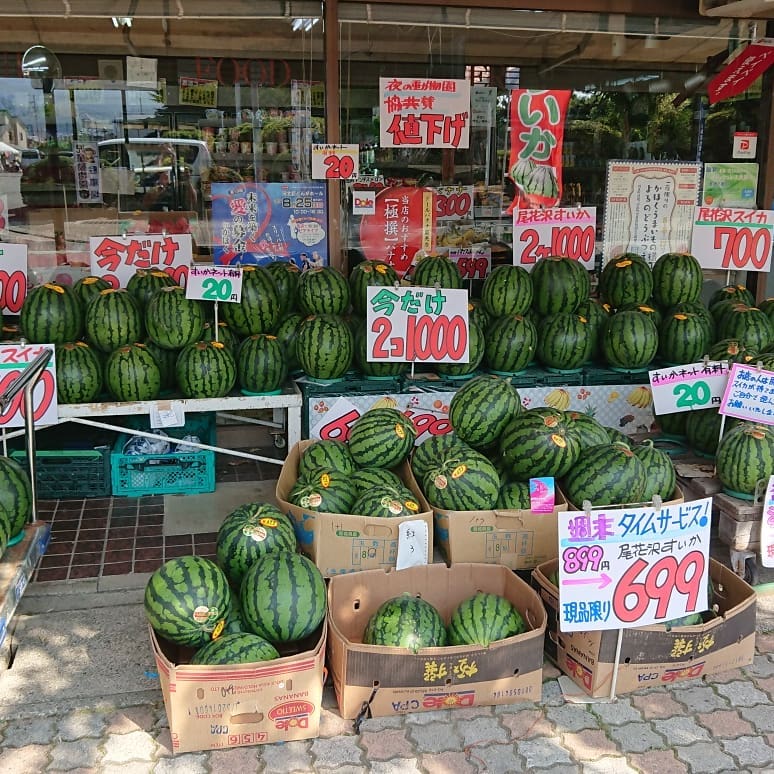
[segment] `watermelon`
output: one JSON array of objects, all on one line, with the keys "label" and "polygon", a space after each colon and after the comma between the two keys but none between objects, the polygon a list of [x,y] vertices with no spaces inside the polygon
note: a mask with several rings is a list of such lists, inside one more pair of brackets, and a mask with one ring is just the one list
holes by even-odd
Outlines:
[{"label": "watermelon", "polygon": [[596,445],[604,444],[609,442],[609,436],[606,430],[591,414],[574,411],[565,412],[565,417],[569,424],[574,427],[579,435],[582,449],[586,449]]},{"label": "watermelon", "polygon": [[442,288],[461,289],[463,285],[461,274],[457,264],[445,256],[435,255],[428,255],[421,258],[414,268],[411,279],[412,284],[416,286],[434,287],[437,285]]},{"label": "watermelon", "polygon": [[348,445],[341,441],[325,439],[327,440],[318,440],[305,447],[300,456],[298,475],[303,476],[314,473],[317,469],[331,470],[350,475],[356,471],[356,465]]},{"label": "watermelon", "polygon": [[676,473],[670,456],[665,452],[655,447],[652,440],[648,439],[637,445],[633,449],[635,455],[645,467],[646,477],[646,484],[641,496],[644,501],[652,501],[657,494],[664,502],[672,499],[675,491],[676,481]]},{"label": "watermelon", "polygon": [[178,386],[185,397],[198,399],[224,397],[230,392],[236,381],[236,364],[233,356],[227,347],[219,342],[208,342],[200,341],[188,345],[181,350],[176,365],[176,378]]},{"label": "watermelon", "polygon": [[186,298],[186,290],[176,285],[160,289],[149,299],[145,308],[145,325],[148,338],[159,346],[165,349],[180,349],[187,345],[200,340],[204,328],[205,318],[203,304],[200,300]]},{"label": "watermelon", "polygon": [[483,306],[480,300],[469,300],[468,307],[468,314],[469,322],[476,324],[480,328],[482,332],[486,333],[491,322],[490,316]]},{"label": "watermelon", "polygon": [[267,661],[279,658],[279,654],[275,647],[258,635],[243,632],[226,634],[206,644],[195,653],[190,663],[196,665],[225,665],[248,664]]},{"label": "watermelon", "polygon": [[506,468],[513,480],[526,481],[534,477],[564,475],[574,464],[580,456],[582,448],[579,433],[561,411],[548,408],[537,412],[532,411],[524,412],[514,417],[505,428],[499,440],[499,448]]},{"label": "watermelon", "polygon": [[765,352],[774,341],[774,327],[766,314],[755,307],[743,306],[738,306],[722,317],[718,324],[718,334],[721,339],[736,339],[742,342],[744,346],[754,352]]},{"label": "watermelon", "polygon": [[746,422],[733,428],[724,434],[718,445],[716,455],[716,474],[728,494],[746,499],[754,499],[758,481],[763,480],[764,484],[774,472],[774,427]]},{"label": "watermelon", "polygon": [[102,390],[103,380],[102,363],[95,351],[84,341],[62,343],[56,347],[55,359],[57,396],[59,402],[64,404],[87,403],[94,401]]},{"label": "watermelon", "polygon": [[542,199],[554,200],[558,198],[559,194],[559,185],[556,173],[552,166],[540,164],[535,164],[534,168],[523,177],[522,188],[527,197],[538,197]]},{"label": "watermelon", "polygon": [[560,312],[574,312],[580,304],[588,298],[590,290],[590,280],[588,272],[579,262],[566,257],[551,256],[538,260],[531,274],[533,289],[532,309],[541,317]]},{"label": "watermelon", "polygon": [[576,310],[576,314],[586,319],[589,329],[592,344],[589,360],[593,360],[599,357],[601,350],[601,338],[604,327],[611,313],[609,305],[603,303],[593,298],[589,298],[580,304]]},{"label": "watermelon", "polygon": [[352,514],[378,518],[405,517],[416,515],[420,510],[419,504],[411,492],[402,487],[398,489],[385,485],[361,493],[352,506]]},{"label": "watermelon", "polygon": [[495,443],[510,420],[521,411],[521,400],[517,390],[506,380],[490,373],[476,377],[468,382],[454,394],[449,406],[449,418],[457,437],[476,449],[483,449]]},{"label": "watermelon", "polygon": [[219,305],[224,320],[236,334],[243,337],[259,333],[268,333],[272,331],[280,317],[281,305],[279,293],[271,273],[266,268],[251,265],[242,267],[242,290],[240,303],[226,303]]},{"label": "watermelon", "polygon": [[525,632],[525,623],[520,613],[509,600],[496,594],[478,591],[474,596],[462,601],[452,612],[447,631],[448,645],[473,645],[488,647],[491,643]]},{"label": "watermelon", "polygon": [[720,301],[712,306],[708,313],[714,322],[717,329],[722,325],[727,315],[737,310],[750,308],[749,305],[740,302],[736,300],[729,299]]},{"label": "watermelon", "polygon": [[298,294],[298,304],[302,313],[309,315],[320,315],[324,314],[341,315],[347,311],[350,305],[350,289],[346,278],[336,269],[332,267],[321,267],[308,270],[302,273],[299,281]]},{"label": "watermelon", "polygon": [[501,485],[495,505],[495,510],[531,510],[530,486],[528,482],[506,482]]},{"label": "watermelon", "polygon": [[368,378],[377,379],[382,378],[387,379],[399,376],[409,370],[409,363],[404,361],[369,361],[367,357],[368,351],[366,330],[364,326],[359,326],[354,333],[354,360],[360,372]]},{"label": "watermelon", "polygon": [[3,556],[7,547],[8,543],[13,536],[11,532],[10,514],[6,513],[2,506],[0,506],[0,558]]},{"label": "watermelon", "polygon": [[495,319],[488,330],[487,335],[485,359],[490,370],[498,374],[516,374],[522,372],[534,358],[537,345],[537,332],[535,326],[526,318],[519,315],[511,315]]},{"label": "watermelon", "polygon": [[198,648],[219,637],[225,624],[225,619],[231,608],[231,592],[226,576],[215,563],[205,558],[196,556],[184,556],[168,560],[150,576],[145,588],[144,607],[146,616],[150,624],[159,635],[177,644]]},{"label": "watermelon", "polygon": [[686,412],[685,430],[684,434],[692,450],[701,455],[715,456],[720,438],[721,425],[724,429],[725,434],[741,421],[728,416],[723,423],[723,417],[716,407],[694,411]]},{"label": "watermelon", "polygon": [[384,261],[372,260],[365,260],[355,265],[351,271],[349,277],[350,295],[353,309],[356,314],[362,317],[366,316],[367,306],[367,287],[378,286],[392,287],[399,283],[400,279],[394,268]]},{"label": "watermelon", "polygon": [[291,261],[274,260],[264,266],[272,277],[276,286],[280,303],[281,315],[287,315],[296,309],[297,305],[298,288],[300,277],[300,272],[296,264]]},{"label": "watermelon", "polygon": [[29,290],[22,306],[19,319],[22,334],[30,343],[41,343],[60,344],[78,339],[83,329],[83,313],[78,299],[69,286],[53,282],[36,286]]},{"label": "watermelon", "polygon": [[149,353],[153,356],[160,370],[161,384],[161,390],[171,390],[176,387],[175,372],[177,360],[180,350],[165,349],[150,341],[145,341],[144,345]]},{"label": "watermelon", "polygon": [[756,305],[757,307],[771,318],[774,313],[774,297],[768,297]]},{"label": "watermelon", "polygon": [[685,437],[686,432],[687,412],[679,412],[656,417],[662,433],[662,434],[668,437],[675,438],[681,438]]},{"label": "watermelon", "polygon": [[493,317],[501,317],[509,315],[524,315],[530,308],[533,296],[532,280],[530,275],[523,267],[512,265],[501,265],[494,268],[484,281],[481,291],[481,302],[486,312]]},{"label": "watermelon", "polygon": [[363,635],[363,644],[404,648],[416,653],[423,648],[444,646],[446,642],[446,630],[440,614],[429,602],[407,592],[381,604],[369,619]]},{"label": "watermelon", "polygon": [[329,513],[352,513],[351,508],[358,495],[358,491],[348,474],[336,470],[321,468],[317,468],[300,476],[291,488],[288,497],[289,501],[300,508],[311,511]]},{"label": "watermelon", "polygon": [[74,294],[79,300],[82,310],[85,310],[91,300],[103,290],[111,289],[111,285],[104,278],[96,276],[87,276],[81,278],[73,285],[72,290]]},{"label": "watermelon", "polygon": [[12,537],[21,532],[30,518],[32,507],[32,490],[29,476],[25,468],[13,459],[5,456],[0,456],[0,516],[7,521],[7,535],[5,543]]},{"label": "watermelon", "polygon": [[299,326],[296,338],[296,353],[300,366],[307,375],[317,379],[328,380],[341,378],[350,367],[353,359],[354,342],[352,333],[348,325],[340,317],[325,314],[309,316]]},{"label": "watermelon", "polygon": [[110,394],[118,401],[126,402],[155,400],[158,396],[161,388],[161,372],[156,360],[143,344],[137,343],[120,346],[110,354],[105,365],[105,384]]},{"label": "watermelon", "polygon": [[581,457],[566,474],[562,481],[562,490],[573,505],[580,508],[587,499],[594,507],[642,502],[647,482],[646,468],[628,445],[621,443],[612,443],[586,449]]},{"label": "watermelon", "polygon": [[85,329],[87,339],[92,346],[105,353],[110,353],[119,347],[141,341],[143,332],[143,323],[140,308],[134,298],[126,289],[111,289],[102,291],[92,299],[85,311]]},{"label": "watermelon", "polygon": [[757,357],[757,353],[745,345],[744,341],[734,338],[726,338],[716,342],[709,348],[708,355],[709,360],[714,361],[726,361],[729,363],[739,363],[744,364],[756,362]]},{"label": "watermelon", "polygon": [[491,510],[496,504],[500,487],[500,476],[493,464],[482,454],[467,446],[460,446],[452,453],[429,468],[422,479],[422,490],[430,504],[441,509],[458,511]]},{"label": "watermelon", "polygon": [[703,270],[697,259],[688,253],[665,253],[659,257],[652,269],[653,281],[653,295],[656,303],[665,309],[684,302],[699,302],[703,284]]},{"label": "watermelon", "polygon": [[710,341],[714,341],[717,338],[716,333],[716,323],[714,318],[707,308],[699,301],[695,302],[681,302],[669,308],[660,319],[657,325],[660,325],[663,316],[667,316],[671,314],[688,312],[696,314],[703,318],[707,323],[710,333]]},{"label": "watermelon", "polygon": [[755,299],[751,291],[747,289],[744,285],[734,284],[729,284],[718,289],[711,295],[708,305],[711,312],[714,306],[719,303],[725,301],[731,301],[735,303],[741,303],[747,306],[755,306]]},{"label": "watermelon", "polygon": [[536,352],[538,360],[549,370],[564,371],[577,371],[590,358],[593,344],[592,331],[586,318],[574,313],[558,312],[545,317],[541,321]]},{"label": "watermelon", "polygon": [[625,445],[630,446],[632,442],[630,437],[613,427],[605,427],[608,436],[609,442],[616,443],[622,443]]},{"label": "watermelon", "polygon": [[[469,321],[468,334],[468,343],[469,359],[467,363],[445,362],[436,363],[436,372],[451,379],[472,378],[484,358],[486,342],[482,329],[473,321]],[[408,366],[408,362],[402,365]]]},{"label": "watermelon", "polygon": [[366,467],[358,470],[351,474],[350,479],[354,484],[359,496],[375,488],[385,486],[400,490],[404,485],[400,478],[393,472],[387,469],[374,467]]},{"label": "watermelon", "polygon": [[287,368],[283,351],[278,339],[274,336],[267,334],[255,334],[242,341],[238,351],[236,360],[239,385],[243,390],[253,393],[269,393],[279,389],[287,376]]},{"label": "watermelon", "polygon": [[657,328],[660,324],[662,320],[662,315],[659,309],[653,304],[649,302],[644,303],[622,305],[617,311],[637,311],[650,317],[653,321]]},{"label": "watermelon", "polygon": [[356,420],[350,430],[348,441],[351,454],[356,463],[362,467],[370,466],[393,467],[405,460],[413,447],[416,437],[416,430],[410,419],[395,408],[376,408],[368,411]]},{"label": "watermelon", "polygon": [[230,609],[228,612],[225,625],[223,629],[223,637],[227,634],[243,633],[246,631],[237,594],[232,594],[231,598],[232,602]]},{"label": "watermelon", "polygon": [[296,348],[297,344],[297,336],[299,327],[304,318],[300,313],[292,313],[282,319],[276,329],[276,335],[285,356],[288,372],[292,374],[300,371],[300,365],[298,360]]},{"label": "watermelon", "polygon": [[600,292],[602,296],[613,308],[617,309],[630,304],[645,304],[650,298],[653,291],[654,280],[651,270],[647,263],[623,257],[619,257],[608,262],[602,271],[599,281]]},{"label": "watermelon", "polygon": [[417,481],[422,481],[429,470],[438,462],[444,461],[448,456],[457,454],[461,450],[467,450],[468,446],[452,432],[447,434],[431,436],[414,448],[411,458],[411,470]]},{"label": "watermelon", "polygon": [[126,289],[135,300],[142,313],[144,311],[148,303],[155,293],[164,288],[177,286],[177,284],[172,276],[164,271],[158,270],[153,270],[137,269],[127,282]]},{"label": "watermelon", "polygon": [[242,341],[226,322],[220,320],[217,325],[217,340],[215,335],[216,327],[214,322],[206,321],[201,334],[198,340],[207,341],[216,341],[224,343],[235,356]]},{"label": "watermelon", "polygon": [[218,530],[217,537],[217,561],[231,584],[238,588],[248,568],[260,557],[270,551],[283,550],[294,551],[297,544],[293,526],[289,518],[273,505],[261,502],[254,502],[241,505],[226,516]]},{"label": "watermelon", "polygon": [[699,361],[708,352],[710,345],[710,333],[706,322],[701,316],[691,313],[675,313],[665,317],[659,329],[659,336],[658,355],[668,365],[688,364]]},{"label": "watermelon", "polygon": [[273,644],[297,641],[313,633],[324,619],[326,611],[326,589],[323,577],[312,561],[302,555],[288,551],[272,551],[257,559],[247,570],[240,588],[240,601],[245,625],[254,633],[263,637]]},{"label": "watermelon", "polygon": [[602,337],[602,352],[607,363],[614,368],[635,370],[645,367],[652,361],[656,354],[659,342],[658,331],[652,319],[639,311],[623,311],[615,314],[607,321]]}]

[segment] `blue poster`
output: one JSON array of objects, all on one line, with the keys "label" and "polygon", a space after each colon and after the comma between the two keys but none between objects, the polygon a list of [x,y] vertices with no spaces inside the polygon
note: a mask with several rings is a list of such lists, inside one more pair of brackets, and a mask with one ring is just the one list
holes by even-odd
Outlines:
[{"label": "blue poster", "polygon": [[300,269],[328,265],[327,230],[327,188],[323,181],[279,183],[213,183],[211,187],[214,263],[220,265],[262,265],[278,260],[293,261]]}]

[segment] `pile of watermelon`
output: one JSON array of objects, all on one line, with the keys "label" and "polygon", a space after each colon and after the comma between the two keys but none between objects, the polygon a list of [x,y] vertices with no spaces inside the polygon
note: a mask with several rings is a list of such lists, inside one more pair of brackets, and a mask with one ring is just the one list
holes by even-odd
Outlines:
[{"label": "pile of watermelon", "polygon": [[4,554],[9,542],[20,534],[29,520],[32,508],[32,495],[30,479],[27,472],[21,465],[11,458],[6,456],[0,456],[0,558]]}]

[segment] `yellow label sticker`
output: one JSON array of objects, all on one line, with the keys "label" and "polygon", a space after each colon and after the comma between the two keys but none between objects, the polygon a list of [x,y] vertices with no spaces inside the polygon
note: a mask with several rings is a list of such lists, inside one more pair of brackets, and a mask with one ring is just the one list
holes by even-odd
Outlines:
[{"label": "yellow label sticker", "polygon": [[331,481],[329,473],[323,473],[320,477],[320,483],[323,488],[329,488]]},{"label": "yellow label sticker", "polygon": [[64,294],[65,292],[64,288],[58,285],[51,283],[45,283],[45,287],[50,290],[54,291],[60,294]]},{"label": "yellow label sticker", "polygon": [[582,315],[577,316],[579,317],[580,322],[585,324],[588,322],[587,318]]},{"label": "yellow label sticker", "polygon": [[685,314],[679,313],[673,315],[674,319],[683,321],[688,319],[688,316]]},{"label": "yellow label sticker", "polygon": [[631,265],[632,261],[628,259],[623,260],[619,261],[616,264],[616,268],[625,268]]},{"label": "yellow label sticker", "polygon": [[220,349],[224,348],[225,346],[222,342],[218,342],[212,341],[214,342],[210,342],[210,343],[213,348]]},{"label": "yellow label sticker", "polygon": [[267,334],[266,334],[265,338],[269,340],[276,340],[277,337],[273,335]]},{"label": "yellow label sticker", "polygon": [[644,305],[642,305],[638,307],[639,311],[640,311],[647,314],[651,314],[655,312],[655,310],[651,307]]},{"label": "yellow label sticker", "polygon": [[217,624],[214,629],[212,633],[212,640],[216,640],[222,633],[225,627],[226,623],[226,619],[221,619]]},{"label": "yellow label sticker", "polygon": [[87,285],[93,284],[99,281],[100,279],[99,277],[93,276],[89,276],[85,278],[84,277],[82,284]]},{"label": "yellow label sticker", "polygon": [[555,444],[561,448],[566,448],[566,441],[564,437],[560,435],[556,434],[552,434],[551,439]]},{"label": "yellow label sticker", "polygon": [[452,472],[451,477],[456,480],[460,478],[467,470],[467,466],[464,464],[459,464]]},{"label": "yellow label sticker", "polygon": [[279,521],[272,517],[264,517],[259,520],[259,524],[267,528],[277,528],[279,525]]},{"label": "yellow label sticker", "polygon": [[396,424],[395,427],[395,432],[398,437],[402,440],[405,439],[406,433],[404,427],[400,424]]},{"label": "yellow label sticker", "polygon": [[379,264],[375,266],[375,271],[383,275],[387,273],[387,266],[383,265],[384,264]]},{"label": "yellow label sticker", "polygon": [[405,509],[415,512],[419,512],[419,504],[411,500],[404,501]]}]

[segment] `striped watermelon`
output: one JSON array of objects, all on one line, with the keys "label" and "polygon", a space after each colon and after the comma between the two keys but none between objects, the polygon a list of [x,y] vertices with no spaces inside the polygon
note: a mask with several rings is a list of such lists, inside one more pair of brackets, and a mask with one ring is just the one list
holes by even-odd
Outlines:
[{"label": "striped watermelon", "polygon": [[78,299],[69,286],[53,282],[49,282],[32,288],[28,292],[21,309],[19,319],[22,334],[30,343],[40,343],[61,344],[78,339],[83,329],[83,313]]},{"label": "striped watermelon", "polygon": [[369,619],[363,635],[363,643],[369,645],[404,648],[414,653],[423,648],[444,646],[446,642],[446,631],[443,620],[438,610],[425,600],[407,592],[381,604]]},{"label": "striped watermelon", "polygon": [[449,433],[441,435],[431,436],[414,448],[411,458],[411,468],[416,480],[421,482],[429,470],[438,462],[444,461],[451,456],[468,449],[467,445],[453,433]]},{"label": "striped watermelon", "polygon": [[521,410],[521,401],[518,391],[506,380],[490,373],[476,377],[468,382],[454,394],[449,406],[449,418],[455,433],[458,438],[477,449],[487,448],[497,441],[505,427]]},{"label": "striped watermelon", "polygon": [[261,502],[254,502],[241,505],[226,516],[218,530],[217,537],[217,561],[231,584],[238,588],[248,568],[260,557],[270,551],[282,550],[295,551],[297,544],[292,521],[273,505]]},{"label": "striped watermelon", "polygon": [[368,361],[367,332],[363,326],[358,326],[354,333],[354,357],[355,363],[362,374],[368,378],[377,379],[390,379],[401,375],[409,369],[410,365],[407,361]]},{"label": "striped watermelon", "polygon": [[676,473],[670,456],[665,452],[655,447],[652,440],[648,439],[633,448],[634,454],[644,466],[646,475],[646,484],[641,496],[644,501],[652,501],[654,496],[659,495],[664,502],[672,499],[675,491],[676,481]]},{"label": "striped watermelon", "polygon": [[400,478],[393,472],[387,469],[374,467],[368,467],[357,470],[351,474],[350,479],[355,485],[359,496],[375,488],[385,486],[393,488],[401,489],[404,485]]},{"label": "striped watermelon", "polygon": [[573,312],[589,297],[590,287],[590,280],[588,272],[579,262],[566,257],[551,256],[538,260],[531,274],[533,289],[533,298],[532,307],[540,317],[559,312]]},{"label": "striped watermelon", "polygon": [[417,514],[421,508],[411,492],[403,487],[398,489],[384,485],[361,493],[352,506],[352,513],[358,515],[377,518],[389,518],[398,517],[403,518]]},{"label": "striped watermelon", "polygon": [[[242,341],[226,322],[220,320],[217,325],[217,341],[222,342],[235,356]],[[206,321],[201,334],[198,340],[207,341],[216,341],[215,333],[216,329],[214,322]]]},{"label": "striped watermelon", "polygon": [[223,637],[227,634],[244,633],[246,630],[237,593],[231,595],[232,603],[227,615],[226,622],[223,632]]},{"label": "striped watermelon", "polygon": [[9,514],[0,505],[0,559],[4,554],[9,542],[13,536],[11,532],[11,519]]},{"label": "striped watermelon", "polygon": [[666,364],[673,365],[686,364],[699,361],[708,351],[711,344],[709,329],[705,321],[701,316],[690,313],[675,313],[665,317],[659,329],[659,336],[658,355]]},{"label": "striped watermelon", "polygon": [[531,510],[530,486],[528,482],[506,482],[501,485],[497,500],[495,506],[496,510]]},{"label": "striped watermelon", "polygon": [[145,341],[144,345],[149,353],[153,356],[160,370],[161,384],[161,390],[173,390],[176,386],[176,365],[180,350],[165,349],[150,341]]},{"label": "striped watermelon", "polygon": [[743,341],[735,338],[725,338],[714,343],[709,349],[708,354],[709,360],[716,361],[726,361],[730,363],[737,363],[746,364],[752,362],[756,362],[757,356],[757,352],[747,347]]},{"label": "striped watermelon", "polygon": [[422,490],[430,504],[438,508],[457,511],[480,510],[490,510],[494,508],[499,494],[500,484],[499,473],[490,460],[470,447],[463,446],[455,450],[455,454],[446,456],[442,461],[438,461],[426,472],[422,481]]},{"label": "striped watermelon", "polygon": [[187,345],[200,340],[204,329],[205,317],[203,304],[200,300],[186,298],[186,290],[176,285],[160,289],[148,300],[145,310],[145,325],[148,338],[159,346],[166,349],[180,349]]},{"label": "striped watermelon", "polygon": [[679,439],[685,437],[686,433],[686,424],[688,412],[679,412],[656,417],[663,435],[669,438]]},{"label": "striped watermelon", "polygon": [[739,309],[745,309],[750,307],[736,300],[729,299],[723,300],[713,305],[708,312],[715,323],[715,327],[719,329],[727,315]]},{"label": "striped watermelon", "polygon": [[616,312],[629,311],[636,311],[646,315],[652,319],[657,328],[663,319],[660,311],[654,304],[647,302],[648,303],[629,304],[621,306]]},{"label": "striped watermelon", "polygon": [[241,632],[237,633],[225,634],[217,639],[206,644],[195,653],[190,663],[196,665],[225,665],[248,664],[267,661],[279,658],[279,654],[275,647],[264,639],[254,634]]},{"label": "striped watermelon", "polygon": [[469,298],[468,309],[468,317],[470,322],[475,323],[485,334],[492,320],[490,316],[483,306],[480,300],[475,299],[471,300]]},{"label": "striped watermelon", "polygon": [[562,483],[562,489],[571,503],[577,507],[582,507],[584,501],[589,500],[593,506],[602,506],[642,502],[647,480],[645,467],[629,446],[622,443],[612,443],[586,449],[581,457],[564,476]]},{"label": "striped watermelon", "polygon": [[630,446],[632,442],[630,437],[613,427],[605,427],[610,442],[615,443],[622,443],[625,445]]},{"label": "striped watermelon", "polygon": [[715,305],[724,301],[730,301],[734,303],[741,303],[747,306],[755,306],[755,299],[751,291],[747,289],[744,285],[735,284],[730,284],[717,289],[710,298],[708,305],[711,312]]},{"label": "striped watermelon", "polygon": [[274,260],[264,266],[274,280],[277,290],[280,303],[281,315],[287,315],[296,309],[298,300],[298,288],[301,274],[296,264],[291,261]]},{"label": "striped watermelon", "polygon": [[347,311],[350,305],[350,289],[346,278],[336,269],[332,267],[321,267],[308,270],[302,273],[299,281],[298,296],[298,304],[301,311],[308,315],[320,315],[324,314],[341,315]]},{"label": "striped watermelon", "polygon": [[713,457],[716,453],[720,437],[721,425],[726,433],[740,421],[728,416],[723,423],[723,417],[716,408],[710,408],[687,412],[684,431],[685,436],[692,450],[698,454]]},{"label": "striped watermelon", "polygon": [[308,316],[299,326],[296,338],[296,354],[302,370],[309,376],[316,379],[329,380],[341,378],[350,367],[353,359],[354,345],[353,335],[348,324],[339,317],[325,314]]},{"label": "striped watermelon", "polygon": [[299,327],[301,323],[305,318],[299,313],[292,313],[282,319],[276,329],[276,336],[284,353],[289,373],[293,374],[301,370],[297,355],[297,336]]},{"label": "striped watermelon", "polygon": [[533,294],[532,279],[530,275],[523,267],[512,265],[501,265],[494,268],[484,281],[481,292],[481,303],[488,314],[495,318],[510,315],[524,315],[529,309],[532,302]]},{"label": "striped watermelon", "polygon": [[599,357],[601,350],[601,339],[604,328],[611,313],[610,306],[594,298],[589,298],[578,306],[575,313],[586,319],[588,324],[592,343],[589,360],[594,360]]},{"label": "striped watermelon", "polygon": [[516,374],[522,372],[534,358],[537,345],[537,332],[533,323],[526,318],[519,315],[511,315],[495,319],[487,332],[485,359],[490,370],[497,374]]},{"label": "striped watermelon", "polygon": [[7,530],[8,534],[5,543],[12,537],[21,532],[30,518],[32,507],[32,490],[29,476],[25,468],[10,457],[0,456],[0,513],[7,521]]},{"label": "striped watermelon", "polygon": [[[435,367],[438,373],[451,379],[467,379],[473,376],[484,359],[486,343],[485,336],[481,328],[474,321],[469,321],[468,332],[468,341],[469,359],[468,363],[457,363],[449,362],[437,363]],[[408,367],[408,363],[404,364]]]},{"label": "striped watermelon", "polygon": [[445,256],[435,255],[428,255],[419,259],[413,270],[411,281],[414,286],[434,287],[437,283],[441,288],[460,289],[464,286],[458,265]]},{"label": "striped watermelon", "polygon": [[350,296],[354,312],[362,317],[366,316],[367,306],[367,288],[373,286],[382,286],[391,287],[399,283],[400,279],[394,268],[384,261],[372,260],[365,260],[355,265],[351,271],[349,277]]},{"label": "striped watermelon", "polygon": [[525,623],[520,613],[509,600],[496,594],[478,591],[474,596],[461,602],[452,613],[447,631],[448,645],[475,645],[487,647],[494,642],[525,632]]},{"label": "striped watermelon", "polygon": [[302,555],[288,551],[273,551],[259,558],[247,571],[240,587],[240,602],[245,623],[250,630],[275,644],[297,641],[313,633],[324,619],[326,611],[326,587],[321,573],[311,561]]},{"label": "striped watermelon", "polygon": [[745,499],[754,499],[757,483],[762,480],[766,482],[774,472],[774,427],[746,422],[730,430],[724,434],[718,445],[716,455],[716,474],[728,494]]},{"label": "striped watermelon", "polygon": [[745,306],[737,306],[722,317],[718,325],[717,334],[722,339],[737,339],[754,352],[765,352],[774,341],[774,327],[766,314],[755,307]]},{"label": "striped watermelon", "polygon": [[590,358],[592,349],[592,330],[586,318],[574,313],[566,312],[559,312],[545,317],[541,321],[536,352],[538,360],[549,370],[566,371],[577,371]]},{"label": "striped watermelon", "polygon": [[243,340],[239,348],[236,359],[237,367],[238,381],[241,388],[252,393],[264,393],[276,391],[280,388],[287,375],[287,368],[283,351],[278,339],[274,336],[267,334],[255,334]]},{"label": "striped watermelon", "polygon": [[347,473],[331,469],[317,468],[311,471],[299,476],[288,495],[288,500],[300,508],[311,511],[327,513],[351,513],[351,508],[358,495],[357,489]]},{"label": "striped watermelon", "polygon": [[356,472],[356,465],[348,445],[341,440],[317,440],[305,447],[300,456],[298,473],[300,477],[314,473],[318,469],[322,469],[335,471],[350,475]]},{"label": "striped watermelon", "polygon": [[410,419],[395,408],[376,408],[368,411],[356,420],[350,430],[348,441],[350,451],[355,462],[361,467],[376,466],[389,468],[398,465],[406,459],[414,445],[416,438],[416,430]]},{"label": "striped watermelon", "polygon": [[110,288],[101,292],[92,299],[85,311],[85,325],[86,337],[90,344],[102,352],[110,353],[119,347],[141,341],[143,333],[143,323],[141,311],[133,296],[127,290]]},{"label": "striped watermelon", "polygon": [[697,259],[688,253],[665,253],[659,257],[652,269],[653,281],[653,293],[656,303],[665,309],[684,302],[698,302],[700,298],[703,284],[703,270]]},{"label": "striped watermelon", "polygon": [[73,285],[72,290],[74,294],[79,300],[82,310],[85,310],[91,300],[103,290],[111,289],[111,285],[104,278],[96,276],[87,276],[81,278]]},{"label": "striped watermelon", "polygon": [[200,341],[188,345],[181,350],[176,365],[176,378],[178,386],[185,397],[198,399],[224,397],[231,391],[236,381],[236,364],[233,356],[227,347],[219,342],[206,342]]},{"label": "striped watermelon", "polygon": [[653,291],[654,282],[652,273],[648,263],[623,257],[619,257],[608,262],[604,267],[600,276],[599,283],[601,295],[613,308],[617,309],[630,304],[645,304],[650,298]]},{"label": "striped watermelon", "polygon": [[58,401],[63,404],[86,403],[94,401],[101,392],[103,383],[103,371],[100,359],[96,352],[83,341],[62,343],[56,347],[55,361]]},{"label": "striped watermelon", "polygon": [[120,346],[110,354],[105,365],[105,384],[110,394],[118,401],[128,402],[153,400],[158,397],[161,387],[161,372],[156,360],[143,344],[137,343]]},{"label": "striped watermelon", "polygon": [[658,330],[650,317],[638,311],[623,311],[615,314],[607,321],[602,338],[602,351],[606,362],[613,368],[630,369],[639,369],[648,365],[654,358],[658,350],[659,338]]},{"label": "striped watermelon", "polygon": [[515,416],[505,428],[500,438],[499,447],[506,469],[514,480],[525,481],[534,477],[563,475],[573,466],[580,456],[582,448],[579,434],[574,425],[568,422],[563,412],[547,408],[539,412],[529,411]]},{"label": "striped watermelon", "polygon": [[138,269],[129,279],[126,286],[126,290],[132,295],[141,311],[143,312],[150,300],[156,292],[163,288],[176,286],[177,284],[171,275],[161,270],[152,270]]},{"label": "striped watermelon", "polygon": [[601,445],[609,442],[609,436],[605,428],[590,414],[573,411],[567,411],[565,414],[566,421],[573,426],[579,435],[582,449],[586,449],[597,445]]},{"label": "striped watermelon", "polygon": [[756,305],[757,307],[771,318],[774,313],[774,297],[768,297]]},{"label": "striped watermelon", "polygon": [[271,332],[280,318],[281,306],[279,293],[271,273],[266,268],[251,265],[242,267],[242,290],[240,303],[226,303],[219,305],[223,318],[236,334],[243,337],[254,334]]},{"label": "striped watermelon", "polygon": [[198,648],[219,637],[225,624],[226,617],[231,607],[231,592],[226,576],[214,562],[202,557],[185,556],[168,560],[150,576],[145,588],[144,607],[146,616],[150,624],[159,635],[177,644]]}]

